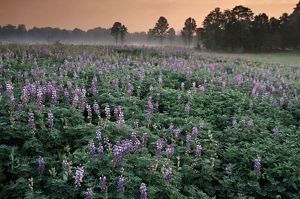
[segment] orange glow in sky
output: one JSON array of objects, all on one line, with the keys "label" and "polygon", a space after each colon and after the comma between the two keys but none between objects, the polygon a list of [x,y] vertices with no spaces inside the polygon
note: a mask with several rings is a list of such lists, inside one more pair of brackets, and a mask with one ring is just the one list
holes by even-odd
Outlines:
[{"label": "orange glow in sky", "polygon": [[236,5],[243,5],[251,8],[255,14],[264,12],[271,16],[279,17],[283,12],[291,13],[299,0],[205,0],[115,0],[0,0],[0,25],[13,24],[13,25],[24,24],[29,28],[36,27],[47,27],[45,26],[73,29],[77,27],[85,30],[98,27],[110,28],[115,21],[119,21],[125,24],[130,32],[141,31],[146,31],[153,26],[160,16],[164,16],[168,19],[170,26],[175,28],[178,32],[183,26],[184,20],[190,16],[196,19],[198,26],[201,26],[204,18],[208,13],[216,7],[223,9],[233,8]]}]

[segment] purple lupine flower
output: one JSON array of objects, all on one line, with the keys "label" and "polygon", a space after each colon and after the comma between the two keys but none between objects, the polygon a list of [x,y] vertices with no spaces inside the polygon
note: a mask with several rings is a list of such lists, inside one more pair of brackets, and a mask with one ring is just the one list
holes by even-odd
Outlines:
[{"label": "purple lupine flower", "polygon": [[94,194],[92,188],[87,188],[86,195],[87,199],[93,199],[94,198]]},{"label": "purple lupine flower", "polygon": [[40,85],[37,90],[37,93],[36,98],[39,109],[41,109],[43,106],[43,100],[44,98],[43,89]]},{"label": "purple lupine flower", "polygon": [[261,157],[259,156],[258,155],[254,162],[253,168],[255,173],[258,174],[261,172]]},{"label": "purple lupine flower", "polygon": [[161,156],[161,151],[164,145],[164,140],[161,138],[157,140],[156,143],[156,154],[159,159]]},{"label": "purple lupine flower", "polygon": [[6,84],[6,88],[7,94],[10,100],[10,102],[14,102],[15,100],[14,95],[12,82],[10,81],[9,80]]},{"label": "purple lupine flower", "polygon": [[192,130],[192,134],[191,135],[192,139],[196,139],[198,135],[198,128],[197,127],[193,127]]},{"label": "purple lupine flower", "polygon": [[145,183],[141,183],[140,190],[140,199],[148,199],[147,195],[147,191],[146,184]]},{"label": "purple lupine flower", "polygon": [[121,176],[119,176],[118,182],[118,186],[117,191],[123,193],[125,190],[125,178],[122,174]]},{"label": "purple lupine flower", "polygon": [[38,170],[40,174],[43,174],[45,169],[45,162],[43,158],[43,157],[40,156],[37,161],[38,165]]},{"label": "purple lupine flower", "polygon": [[84,173],[85,171],[83,167],[81,167],[77,166],[74,178],[75,180],[75,182],[74,183],[76,188],[81,186],[81,184],[83,181]]},{"label": "purple lupine flower", "polygon": [[79,98],[78,89],[75,89],[75,91],[72,103],[72,108],[75,109],[77,108],[79,102]]},{"label": "purple lupine flower", "polygon": [[30,108],[28,115],[28,122],[29,126],[31,129],[35,129],[36,127],[35,122],[35,118],[34,114]]},{"label": "purple lupine flower", "polygon": [[51,130],[53,127],[53,119],[54,117],[52,112],[50,110],[48,113],[48,126]]},{"label": "purple lupine flower", "polygon": [[119,108],[120,108],[118,105],[116,108],[115,106],[114,112],[114,116],[118,122],[119,116]]},{"label": "purple lupine flower", "polygon": [[102,134],[99,128],[96,130],[96,139],[99,141],[101,141],[102,137]]},{"label": "purple lupine flower", "polygon": [[164,169],[163,173],[163,177],[166,184],[170,184],[170,183],[172,180],[173,175],[172,174],[172,168],[170,167],[168,167]]},{"label": "purple lupine flower", "polygon": [[132,146],[132,141],[127,139],[125,140],[123,140],[121,145],[122,149],[122,152],[123,156],[130,154],[131,151],[133,147]]},{"label": "purple lupine flower", "polygon": [[201,144],[197,144],[195,150],[195,155],[198,159],[200,157],[202,152],[202,148]]},{"label": "purple lupine flower", "polygon": [[147,115],[149,121],[152,117],[154,107],[153,106],[152,102],[152,98],[151,95],[148,99],[148,114]]},{"label": "purple lupine flower", "polygon": [[192,135],[188,134],[186,136],[186,152],[187,154],[190,153],[191,141],[191,136]]},{"label": "purple lupine flower", "polygon": [[174,147],[170,145],[166,147],[166,151],[165,152],[167,157],[170,158],[173,156],[174,152]]},{"label": "purple lupine flower", "polygon": [[99,160],[103,160],[104,152],[104,148],[101,143],[100,145],[99,143],[98,150],[98,158]]},{"label": "purple lupine flower", "polygon": [[105,111],[106,119],[109,120],[110,120],[111,117],[110,108],[108,104],[106,104],[105,107]]},{"label": "purple lupine flower", "polygon": [[174,128],[174,127],[173,123],[170,123],[168,129],[167,128],[168,132],[172,132]]},{"label": "purple lupine flower", "polygon": [[24,110],[24,105],[20,103],[18,105],[18,110],[19,112],[23,112]]},{"label": "purple lupine flower", "polygon": [[108,137],[104,137],[103,140],[104,148],[108,148],[106,149],[110,150],[112,145],[110,142],[110,141]]},{"label": "purple lupine flower", "polygon": [[58,97],[57,93],[56,88],[52,86],[51,93],[51,100],[52,104],[57,104],[58,102]]},{"label": "purple lupine flower", "polygon": [[114,160],[113,161],[115,166],[118,166],[120,163],[123,157],[123,147],[119,145],[114,145],[113,152],[114,156]]},{"label": "purple lupine flower", "polygon": [[108,192],[107,191],[107,185],[106,176],[102,176],[100,177],[99,178],[99,183],[100,191],[104,193]]},{"label": "purple lupine flower", "polygon": [[96,116],[100,117],[100,109],[98,104],[95,100],[93,106],[94,112],[98,115]]},{"label": "purple lupine flower", "polygon": [[30,92],[28,88],[28,86],[24,86],[22,90],[22,102],[25,107],[28,103],[30,99]]},{"label": "purple lupine flower", "polygon": [[188,114],[190,113],[190,105],[188,101],[187,104],[185,106],[185,113]]},{"label": "purple lupine flower", "polygon": [[176,128],[176,130],[175,128],[173,132],[174,132],[175,141],[176,140],[180,139],[179,138],[180,133],[180,129]]},{"label": "purple lupine flower", "polygon": [[94,142],[91,140],[88,145],[88,149],[90,158],[93,158],[95,156],[96,152],[96,148]]},{"label": "purple lupine flower", "polygon": [[119,111],[117,123],[119,128],[121,128],[124,123],[125,123],[124,114],[122,110],[121,109],[120,107],[119,110]]},{"label": "purple lupine flower", "polygon": [[135,132],[132,132],[131,137],[131,141],[130,139],[131,143],[131,150],[134,152],[136,152],[140,150],[142,146],[141,147],[141,143],[140,141],[137,137]]},{"label": "purple lupine flower", "polygon": [[133,89],[134,89],[132,84],[129,82],[127,85],[127,93],[130,97],[133,93]]},{"label": "purple lupine flower", "polygon": [[97,78],[97,76],[94,76],[91,83],[91,87],[93,96],[96,96],[98,92],[97,89],[97,83],[98,85],[97,81],[98,83]]},{"label": "purple lupine flower", "polygon": [[227,164],[225,171],[226,175],[231,176],[232,174],[232,165],[231,164]]},{"label": "purple lupine flower", "polygon": [[86,106],[87,113],[87,117],[90,122],[91,122],[92,118],[92,112],[91,107],[88,103]]},{"label": "purple lupine flower", "polygon": [[64,100],[65,102],[69,102],[69,97],[70,95],[68,89],[65,89],[64,92]]}]

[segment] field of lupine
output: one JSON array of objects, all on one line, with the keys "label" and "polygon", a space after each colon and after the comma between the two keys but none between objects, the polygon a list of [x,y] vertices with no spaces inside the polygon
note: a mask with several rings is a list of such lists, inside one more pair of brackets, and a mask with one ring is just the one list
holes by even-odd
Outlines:
[{"label": "field of lupine", "polygon": [[12,46],[0,46],[0,198],[96,198],[171,198],[300,198],[300,66],[283,65],[275,63],[264,63],[200,53],[191,50],[171,48],[105,47],[55,45],[51,46]]}]

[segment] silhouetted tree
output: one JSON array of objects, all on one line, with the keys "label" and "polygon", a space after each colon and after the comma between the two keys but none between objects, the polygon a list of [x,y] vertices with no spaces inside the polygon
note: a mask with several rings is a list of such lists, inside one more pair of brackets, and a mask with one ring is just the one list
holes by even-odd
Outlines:
[{"label": "silhouetted tree", "polygon": [[290,16],[290,26],[293,27],[293,31],[291,36],[294,41],[294,48],[300,48],[300,17],[300,0],[294,9],[293,13]]},{"label": "silhouetted tree", "polygon": [[269,27],[269,21],[268,16],[264,13],[263,13],[254,17],[254,22],[253,20],[251,31],[252,29],[253,41],[254,49],[257,50],[261,51],[262,49],[266,49],[268,45],[268,40],[270,28]]},{"label": "silhouetted tree", "polygon": [[168,22],[166,18],[161,16],[158,20],[155,26],[151,31],[151,35],[154,37],[159,38],[160,42],[161,46],[162,45],[163,39],[168,36],[167,31],[169,27],[169,26]]},{"label": "silhouetted tree", "polygon": [[225,17],[221,11],[220,12],[220,8],[216,8],[208,14],[205,19],[203,23],[203,29],[197,30],[197,35],[199,35],[201,31],[202,37],[201,37],[203,41],[205,46],[210,49],[218,49],[221,47],[222,43],[223,32],[225,28],[224,21],[225,23]]},{"label": "silhouetted tree", "polygon": [[269,27],[270,29],[268,38],[269,38],[270,45],[270,49],[274,50],[275,49],[279,49],[281,44],[280,43],[281,39],[280,34],[280,20],[275,18],[276,17],[271,17],[269,21]]},{"label": "silhouetted tree", "polygon": [[125,40],[125,36],[128,32],[127,31],[127,27],[124,25],[121,26],[120,35],[121,41],[123,44]]},{"label": "silhouetted tree", "polygon": [[176,35],[175,29],[174,28],[170,28],[167,32],[168,36],[168,38],[171,44],[172,44],[175,39]]},{"label": "silhouetted tree", "polygon": [[279,18],[280,22],[280,30],[281,44],[281,48],[284,49],[293,47],[295,45],[295,41],[292,36],[293,35],[294,27],[291,26],[290,19],[290,15],[289,17],[288,13],[283,13],[281,17]]},{"label": "silhouetted tree", "polygon": [[195,32],[197,27],[195,19],[194,19],[190,17],[187,19],[186,20],[184,26],[181,32],[182,36],[184,38],[185,44],[186,42],[188,46],[190,46],[192,38]]},{"label": "silhouetted tree", "polygon": [[230,31],[233,35],[235,42],[234,40],[233,46],[236,48],[240,48],[247,49],[251,48],[252,43],[252,36],[250,31],[251,25],[251,20],[253,19],[253,15],[254,15],[251,9],[243,6],[237,6],[232,9],[231,14],[232,12],[232,19],[231,17],[232,23],[230,24],[232,24],[231,28],[234,30]]},{"label": "silhouetted tree", "polygon": [[121,34],[122,24],[119,22],[115,22],[112,27],[111,30],[111,34],[115,39],[116,45],[118,42],[118,40]]}]

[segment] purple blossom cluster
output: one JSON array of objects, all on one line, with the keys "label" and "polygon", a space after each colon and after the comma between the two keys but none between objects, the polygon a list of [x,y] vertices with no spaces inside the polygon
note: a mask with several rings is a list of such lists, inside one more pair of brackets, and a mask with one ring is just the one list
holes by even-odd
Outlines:
[{"label": "purple blossom cluster", "polygon": [[140,187],[140,199],[148,199],[147,190],[146,184],[144,183],[142,183]]},{"label": "purple blossom cluster", "polygon": [[91,140],[88,145],[88,151],[90,158],[94,158],[96,154],[96,148],[94,143],[95,142]]},{"label": "purple blossom cluster", "polygon": [[92,188],[87,188],[86,195],[87,199],[93,199],[94,198],[94,194]]},{"label": "purple blossom cluster", "polygon": [[202,145],[201,144],[197,144],[195,148],[195,155],[198,159],[201,155],[202,153]]},{"label": "purple blossom cluster", "polygon": [[172,180],[173,176],[172,172],[172,168],[168,166],[164,169],[163,173],[163,177],[166,184],[170,184]]},{"label": "purple blossom cluster", "polygon": [[156,143],[156,154],[157,158],[161,158],[161,152],[163,148],[165,143],[164,139],[161,138],[157,140]]},{"label": "purple blossom cluster", "polygon": [[48,113],[48,126],[51,130],[53,127],[53,121],[54,117],[52,112],[50,110]]},{"label": "purple blossom cluster", "polygon": [[125,178],[122,174],[121,176],[119,176],[117,188],[117,191],[123,193],[125,190]]},{"label": "purple blossom cluster", "polygon": [[83,182],[83,179],[85,171],[83,167],[79,167],[79,165],[76,169],[74,179],[75,179],[74,183],[76,188],[79,187],[81,187],[81,183]]},{"label": "purple blossom cluster", "polygon": [[171,158],[173,156],[174,152],[174,146],[168,145],[166,148],[166,149],[165,153],[168,158]]},{"label": "purple blossom cluster", "polygon": [[103,176],[99,177],[99,183],[100,191],[104,193],[107,193],[107,181],[106,176]]},{"label": "purple blossom cluster", "polygon": [[38,170],[40,174],[43,174],[45,169],[45,161],[43,157],[39,157],[37,161],[38,165]]},{"label": "purple blossom cluster", "polygon": [[35,116],[33,112],[32,113],[32,109],[29,109],[28,116],[28,124],[31,129],[35,129],[36,127],[35,120]]},{"label": "purple blossom cluster", "polygon": [[147,116],[148,120],[151,120],[153,113],[154,107],[152,103],[152,99],[151,95],[148,99],[148,111]]},{"label": "purple blossom cluster", "polygon": [[260,174],[261,170],[261,157],[259,156],[258,155],[254,161],[253,168],[253,169],[256,174]]},{"label": "purple blossom cluster", "polygon": [[232,165],[231,164],[227,164],[226,169],[225,167],[225,172],[227,176],[231,176],[232,174]]}]

